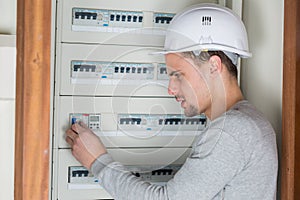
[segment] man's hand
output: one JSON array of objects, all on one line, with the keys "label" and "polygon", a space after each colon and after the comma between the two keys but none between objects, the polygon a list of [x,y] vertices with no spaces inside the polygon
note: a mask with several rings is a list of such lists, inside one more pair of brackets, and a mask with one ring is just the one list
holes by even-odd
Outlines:
[{"label": "man's hand", "polygon": [[106,153],[107,152],[105,147],[102,143],[99,137],[94,134],[83,122],[79,122],[74,124],[73,124],[71,128],[66,131],[66,136],[67,134],[66,140],[68,144],[70,144],[72,151],[73,156],[85,167],[88,169],[90,169],[93,162],[101,155]]}]

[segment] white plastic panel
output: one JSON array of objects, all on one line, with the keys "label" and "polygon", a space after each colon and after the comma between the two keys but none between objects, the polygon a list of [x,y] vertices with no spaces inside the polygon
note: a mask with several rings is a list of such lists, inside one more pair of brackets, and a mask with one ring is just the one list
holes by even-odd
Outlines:
[{"label": "white plastic panel", "polygon": [[[123,163],[131,171],[135,173],[139,173],[140,177],[144,176],[145,180],[150,181],[156,184],[164,184],[165,181],[169,180],[185,161],[190,152],[190,148],[159,148],[161,149],[153,148],[138,149],[108,149],[108,151],[116,161]],[[54,171],[57,183],[55,185],[53,199],[64,200],[72,199],[76,200],[101,199],[112,199],[112,197],[97,183],[101,181],[95,178],[78,163],[72,155],[70,149],[60,149],[55,153],[58,157],[58,161]],[[146,177],[146,170],[152,171],[150,175],[148,172],[148,177]],[[159,170],[165,166],[165,170],[159,171]]]},{"label": "white plastic panel", "polygon": [[144,147],[190,147],[196,135],[198,135],[205,126],[206,120],[204,116],[200,116],[189,118],[184,116],[179,104],[172,98],[147,98],[111,97],[92,98],[82,97],[61,97],[58,103],[59,107],[57,109],[58,113],[56,117],[55,133],[56,137],[56,147],[61,148],[68,148],[69,146],[65,141],[65,131],[69,128],[71,124],[79,120],[85,122],[101,139],[106,147],[135,147],[139,148]]},{"label": "white plastic panel", "polygon": [[60,84],[59,95],[71,95],[112,96],[169,96],[167,92],[168,76],[167,74],[163,56],[156,56],[149,54],[155,50],[153,48],[128,46],[104,45],[91,45],[69,44],[63,44],[62,47],[60,59],[57,64],[58,68],[58,79],[57,83]]},{"label": "white plastic panel", "polygon": [[[2,160],[0,164],[0,175],[1,177],[0,181],[2,188],[0,195],[0,199],[10,200],[14,200],[14,154],[15,132],[15,99],[9,100],[3,100],[2,101],[0,97],[0,107],[1,113],[0,118],[1,122],[0,133],[0,156]],[[13,79],[13,77],[10,78]]]},{"label": "white plastic panel", "polygon": [[130,1],[112,0],[108,1],[102,0],[92,0],[88,1],[74,0],[60,0],[58,3],[59,10],[58,23],[59,42],[73,42],[96,43],[111,44],[134,45],[157,46],[163,46],[165,28],[167,27],[174,14],[188,6],[203,2],[218,3],[218,0],[193,0],[179,1],[175,3],[171,0],[155,0],[144,2],[146,1],[128,0]]},{"label": "white plastic panel", "polygon": [[[1,188],[0,199],[10,200],[14,200],[14,154],[15,132],[15,103],[16,61],[16,51],[15,44],[16,39],[15,35],[0,35],[0,102],[0,112],[1,110],[0,119],[1,123],[0,132],[0,156],[1,160],[0,167],[0,182]],[[8,30],[13,30],[15,33],[15,26],[13,29],[9,28],[14,24],[10,24],[8,27],[4,26],[4,22],[8,25],[11,20],[7,14],[13,15],[14,12],[10,13],[12,9],[6,5],[14,5],[16,1],[1,1],[1,8],[0,8],[3,18],[0,19],[0,31]]]}]

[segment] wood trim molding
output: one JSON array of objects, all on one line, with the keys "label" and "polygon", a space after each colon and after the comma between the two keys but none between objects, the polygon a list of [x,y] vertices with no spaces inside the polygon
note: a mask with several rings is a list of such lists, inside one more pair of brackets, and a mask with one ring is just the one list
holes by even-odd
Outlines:
[{"label": "wood trim molding", "polygon": [[300,21],[299,15],[300,7],[300,2],[297,0],[284,0],[284,52],[283,73],[282,116],[282,141],[281,164],[281,199],[287,200],[300,199],[300,134],[300,93],[296,91],[300,89]]},{"label": "wood trim molding", "polygon": [[14,199],[19,200],[24,200],[41,199],[45,200],[49,198],[49,166],[50,144],[50,60],[51,30],[51,0],[27,0],[29,1],[17,0],[17,63],[16,104],[15,147],[15,186]]}]

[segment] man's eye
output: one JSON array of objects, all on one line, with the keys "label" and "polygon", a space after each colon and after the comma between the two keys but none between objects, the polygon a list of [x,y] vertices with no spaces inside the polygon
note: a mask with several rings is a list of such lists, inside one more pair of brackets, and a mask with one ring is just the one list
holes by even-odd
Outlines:
[{"label": "man's eye", "polygon": [[174,77],[179,78],[180,78],[181,74],[180,73],[176,73],[175,72]]},{"label": "man's eye", "polygon": [[172,72],[169,76],[177,79],[181,78],[182,74],[179,72]]}]

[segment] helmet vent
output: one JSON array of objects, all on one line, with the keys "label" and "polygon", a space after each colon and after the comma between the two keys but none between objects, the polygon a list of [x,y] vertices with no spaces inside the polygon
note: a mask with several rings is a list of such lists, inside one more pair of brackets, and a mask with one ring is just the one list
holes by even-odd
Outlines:
[{"label": "helmet vent", "polygon": [[211,25],[212,17],[210,16],[202,16],[202,25]]}]

